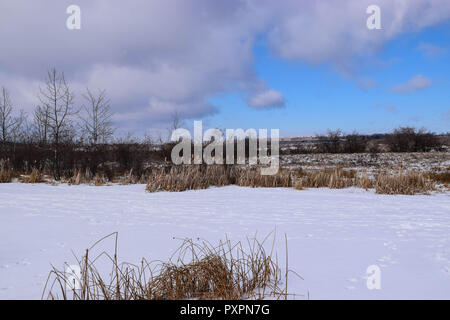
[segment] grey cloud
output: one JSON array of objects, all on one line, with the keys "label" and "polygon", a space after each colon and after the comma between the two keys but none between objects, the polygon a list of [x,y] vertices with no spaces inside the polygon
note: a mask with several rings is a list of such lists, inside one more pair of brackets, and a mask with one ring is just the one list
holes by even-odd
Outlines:
[{"label": "grey cloud", "polygon": [[410,93],[421,90],[425,89],[431,86],[431,80],[423,75],[420,74],[413,77],[408,81],[405,83],[394,86],[390,89],[394,92],[404,94]]},{"label": "grey cloud", "polygon": [[284,107],[286,102],[281,92],[275,90],[269,89],[271,90],[266,90],[255,94],[248,99],[248,105],[252,107],[257,109],[280,108]]}]

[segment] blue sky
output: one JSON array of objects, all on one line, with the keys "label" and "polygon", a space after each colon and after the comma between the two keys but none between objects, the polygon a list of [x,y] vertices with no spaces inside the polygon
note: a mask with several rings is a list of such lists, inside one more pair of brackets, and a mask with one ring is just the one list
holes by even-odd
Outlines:
[{"label": "blue sky", "polygon": [[[256,110],[248,107],[238,92],[216,95],[211,101],[220,107],[220,113],[208,119],[207,124],[217,127],[235,128],[281,128],[281,136],[304,135],[311,135],[339,128],[347,132],[355,130],[365,133],[387,132],[398,126],[424,127],[435,132],[446,132],[450,130],[450,22],[402,35],[389,42],[375,54],[365,57],[367,60],[356,66],[355,75],[350,75],[328,64],[313,65],[296,61],[286,61],[275,56],[263,40],[254,47],[255,59],[254,67],[260,78],[265,80],[271,88],[281,92],[286,99],[286,107],[279,109]],[[423,89],[407,93],[398,93],[391,90],[394,86],[404,83],[419,74],[431,80],[431,85]],[[356,78],[369,79],[373,87],[363,89]]]}]

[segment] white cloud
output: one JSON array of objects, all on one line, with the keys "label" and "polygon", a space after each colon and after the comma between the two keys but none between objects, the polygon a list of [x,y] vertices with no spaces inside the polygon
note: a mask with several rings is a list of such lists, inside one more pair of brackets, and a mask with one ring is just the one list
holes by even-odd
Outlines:
[{"label": "white cloud", "polygon": [[285,106],[285,100],[281,92],[274,90],[270,89],[256,94],[252,96],[248,99],[248,104],[252,107],[258,109],[277,108],[281,108]]},{"label": "white cloud", "polygon": [[394,92],[404,94],[413,92],[425,89],[431,86],[431,80],[423,75],[420,74],[415,76],[405,83],[394,86],[390,89]]}]

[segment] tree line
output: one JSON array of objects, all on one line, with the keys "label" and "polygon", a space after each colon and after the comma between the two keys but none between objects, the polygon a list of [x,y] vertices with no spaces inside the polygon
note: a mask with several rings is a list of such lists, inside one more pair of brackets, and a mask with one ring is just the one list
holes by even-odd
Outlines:
[{"label": "tree line", "polygon": [[[40,87],[37,96],[39,103],[30,116],[22,110],[16,111],[7,87],[1,87],[0,106],[0,165],[16,171],[28,172],[35,168],[42,170],[48,170],[57,181],[63,176],[71,176],[75,170],[83,170],[88,169],[94,174],[99,170],[109,175],[108,170],[112,176],[118,171],[124,171],[133,169],[137,172],[142,171],[145,160],[165,157],[171,153],[163,148],[156,152],[149,140],[138,142],[129,138],[121,139],[114,139],[113,135],[115,131],[112,121],[113,114],[105,90],[98,89],[94,91],[88,88],[82,93],[83,103],[80,108],[75,105],[75,93],[70,87],[63,72],[52,69],[47,72],[44,85]],[[110,167],[104,166],[109,162]]]},{"label": "tree line", "polygon": [[450,141],[450,134],[439,135],[422,128],[418,129],[413,127],[399,127],[389,133],[365,135],[355,131],[346,135],[341,129],[334,130],[330,130],[325,134],[317,134],[312,143],[306,144],[300,144],[294,149],[288,150],[287,153],[356,153],[403,152],[428,152],[433,150],[438,151],[442,151],[446,149]]},{"label": "tree line", "polygon": [[[17,172],[29,173],[34,169],[49,173],[57,180],[74,175],[77,171],[88,170],[93,174],[100,173],[111,179],[132,170],[135,175],[143,175],[153,162],[160,163],[169,161],[173,144],[163,143],[155,144],[148,138],[139,141],[129,138],[115,139],[114,134],[116,129],[112,122],[113,114],[105,90],[86,88],[81,95],[83,103],[79,108],[75,102],[75,94],[66,80],[63,72],[52,69],[47,72],[44,84],[37,93],[39,103],[30,115],[16,108],[6,87],[1,87],[0,98],[0,167]],[[426,152],[432,150],[441,150],[446,141],[442,141],[436,134],[425,130],[406,127],[401,127],[388,134],[364,135],[354,132],[346,135],[340,130],[330,130],[324,135],[316,135],[314,144],[302,144],[281,153],[350,153],[391,151],[392,152]],[[176,129],[183,125],[181,118],[175,113],[171,129]]]}]

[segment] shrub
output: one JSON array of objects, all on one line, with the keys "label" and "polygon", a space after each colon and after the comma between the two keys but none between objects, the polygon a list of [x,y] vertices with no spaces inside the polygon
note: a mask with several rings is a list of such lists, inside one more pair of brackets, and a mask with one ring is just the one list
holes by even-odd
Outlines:
[{"label": "shrub", "polygon": [[386,142],[391,152],[426,152],[436,148],[440,147],[440,143],[438,138],[435,133],[428,132],[423,129],[418,130],[414,128],[410,127],[401,127],[396,129],[387,137]]}]

